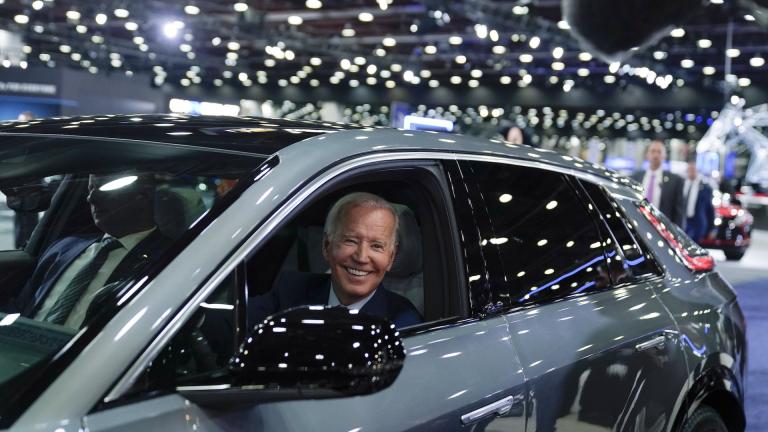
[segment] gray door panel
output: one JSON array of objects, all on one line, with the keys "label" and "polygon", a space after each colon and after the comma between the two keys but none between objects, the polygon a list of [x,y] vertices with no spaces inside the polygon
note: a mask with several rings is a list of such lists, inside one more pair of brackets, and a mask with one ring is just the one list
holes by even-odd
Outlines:
[{"label": "gray door panel", "polygon": [[[104,411],[88,416],[85,421],[90,431],[113,432],[144,430],[242,430],[265,431],[372,431],[427,430],[454,431],[467,430],[507,431],[524,432],[526,419],[523,414],[524,378],[509,341],[506,321],[500,317],[457,326],[410,337],[404,340],[407,356],[402,372],[390,388],[368,396],[335,399],[298,401],[263,404],[244,411],[212,412],[196,406],[177,395],[162,397]],[[464,424],[461,417],[508,397],[515,399],[510,407]]]},{"label": "gray door panel", "polygon": [[[530,310],[509,314],[510,330],[529,384],[533,415],[528,430],[533,431],[576,430],[665,431],[671,416],[671,408],[681,392],[687,370],[676,336],[676,326],[650,288],[645,285],[635,285],[548,304]],[[681,377],[680,382],[670,377]]]}]

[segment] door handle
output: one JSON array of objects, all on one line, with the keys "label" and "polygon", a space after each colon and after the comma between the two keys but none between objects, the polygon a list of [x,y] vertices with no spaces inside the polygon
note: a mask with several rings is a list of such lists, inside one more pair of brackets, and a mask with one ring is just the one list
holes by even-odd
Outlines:
[{"label": "door handle", "polygon": [[514,405],[522,401],[523,397],[521,394],[517,396],[509,396],[485,406],[463,415],[461,418],[462,424],[466,425],[474,422],[489,415],[494,415],[501,416],[509,412]]},{"label": "door handle", "polygon": [[655,337],[647,341],[637,344],[635,348],[637,352],[648,350],[654,348],[661,350],[665,347],[667,340],[672,338],[678,335],[678,332],[675,330],[664,330],[661,335]]}]

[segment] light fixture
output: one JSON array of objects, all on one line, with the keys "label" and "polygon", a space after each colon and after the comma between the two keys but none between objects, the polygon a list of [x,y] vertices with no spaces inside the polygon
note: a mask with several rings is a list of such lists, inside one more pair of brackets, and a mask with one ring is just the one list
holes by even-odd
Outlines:
[{"label": "light fixture", "polygon": [[129,11],[126,9],[122,8],[118,8],[113,11],[114,15],[119,18],[127,18],[129,15]]},{"label": "light fixture", "polygon": [[726,55],[731,58],[734,58],[738,57],[741,53],[739,49],[735,48],[731,48],[726,50]]},{"label": "light fixture", "polygon": [[680,65],[681,63],[681,67],[686,68],[692,68],[694,65],[695,64],[693,60],[689,59],[686,58],[686,59],[681,60]]},{"label": "light fixture", "polygon": [[560,71],[564,69],[565,67],[564,63],[562,62],[556,61],[558,62],[554,62],[551,64],[551,68],[556,71]]},{"label": "light fixture", "polygon": [[712,45],[712,41],[708,39],[704,38],[700,39],[697,42],[698,47],[703,49],[710,48]]},{"label": "light fixture", "polygon": [[702,73],[705,75],[712,75],[716,73],[716,69],[714,67],[710,66],[706,66],[702,68]]},{"label": "light fixture", "polygon": [[578,56],[579,60],[586,62],[590,61],[593,57],[590,53],[586,52],[581,52]]},{"label": "light fixture", "polygon": [[99,25],[103,25],[107,22],[108,18],[106,14],[102,13],[98,13],[95,17],[95,22]]},{"label": "light fixture", "polygon": [[432,45],[428,45],[424,47],[424,53],[429,55],[433,55],[437,53],[437,49],[436,46]]},{"label": "light fixture", "polygon": [[753,56],[749,61],[750,65],[753,67],[761,67],[765,65],[765,60],[763,57],[757,56]]},{"label": "light fixture", "polygon": [[454,45],[459,45],[463,43],[463,38],[459,36],[450,36],[448,40],[449,44]]},{"label": "light fixture", "polygon": [[247,11],[249,7],[248,7],[247,3],[243,2],[238,2],[233,5],[234,10],[241,13]]},{"label": "light fixture", "polygon": [[200,11],[199,7],[189,4],[191,5],[186,5],[184,8],[185,13],[191,15],[197,15],[201,12]]},{"label": "light fixture", "polygon": [[14,16],[14,21],[19,24],[27,24],[29,21],[29,17],[25,15],[21,14],[19,14]]},{"label": "light fixture", "polygon": [[684,36],[685,35],[685,31],[683,28],[679,27],[670,31],[670,36],[674,37],[675,38],[680,38]]},{"label": "light fixture", "polygon": [[457,55],[454,60],[457,64],[465,64],[467,60],[466,56],[462,55]]},{"label": "light fixture", "polygon": [[79,12],[75,10],[68,10],[65,15],[66,15],[67,19],[76,21],[80,19],[81,15],[80,12]]},{"label": "light fixture", "polygon": [[352,28],[348,26],[343,29],[342,29],[341,33],[343,37],[354,37],[356,33],[356,31]]},{"label": "light fixture", "polygon": [[303,22],[303,18],[297,15],[292,15],[287,18],[287,20],[288,24],[296,26],[301,25]]},{"label": "light fixture", "polygon": [[552,52],[552,54],[553,58],[558,59],[559,59],[563,56],[564,52],[563,48],[561,47],[555,47]]},{"label": "light fixture", "polygon": [[312,9],[318,9],[322,8],[322,2],[319,0],[306,0],[305,5],[307,8]]},{"label": "light fixture", "polygon": [[370,22],[374,20],[374,15],[368,12],[362,12],[358,14],[358,19],[362,22]]},{"label": "light fixture", "polygon": [[397,42],[396,42],[395,38],[391,37],[385,37],[382,41],[382,45],[386,47],[393,47],[395,46]]},{"label": "light fixture", "polygon": [[533,56],[530,54],[521,54],[519,57],[519,61],[523,63],[529,63],[533,61]]},{"label": "light fixture", "polygon": [[533,49],[537,49],[539,46],[541,42],[541,39],[537,36],[533,36],[529,41],[529,46]]}]

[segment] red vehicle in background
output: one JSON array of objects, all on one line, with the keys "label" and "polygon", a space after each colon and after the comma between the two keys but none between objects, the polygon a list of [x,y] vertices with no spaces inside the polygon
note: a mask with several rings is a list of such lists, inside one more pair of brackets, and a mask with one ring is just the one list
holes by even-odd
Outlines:
[{"label": "red vehicle in background", "polygon": [[715,210],[715,218],[714,222],[715,234],[700,240],[700,245],[706,248],[723,250],[727,260],[740,260],[743,256],[750,244],[752,227],[754,219],[751,213],[744,207],[738,199],[731,198],[730,194],[717,192],[714,193],[713,203]]}]

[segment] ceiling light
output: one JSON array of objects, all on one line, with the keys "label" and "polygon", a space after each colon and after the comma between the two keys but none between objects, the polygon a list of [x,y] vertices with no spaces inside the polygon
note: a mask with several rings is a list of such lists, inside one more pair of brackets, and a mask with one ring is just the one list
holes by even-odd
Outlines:
[{"label": "ceiling light", "polygon": [[44,2],[41,0],[36,0],[32,2],[32,6],[34,10],[39,10],[43,8],[44,6]]},{"label": "ceiling light", "polygon": [[367,77],[366,80],[366,84],[372,86],[377,84],[377,79],[374,77]]},{"label": "ceiling light", "polygon": [[194,5],[186,5],[184,8],[185,13],[189,14],[190,15],[195,15],[199,14],[200,10],[199,7],[198,7]]},{"label": "ceiling light", "polygon": [[577,74],[581,77],[585,77],[589,76],[590,72],[589,69],[585,68],[580,68],[577,70]]},{"label": "ceiling light", "polygon": [[319,0],[306,0],[305,5],[307,8],[312,9],[318,9],[322,8],[322,2]]},{"label": "ceiling light", "polygon": [[385,37],[382,41],[382,45],[388,47],[392,47],[396,45],[396,40],[392,37]]},{"label": "ceiling light", "polygon": [[14,16],[14,21],[19,24],[27,24],[29,21],[29,17],[25,15],[21,14],[19,14]]},{"label": "ceiling light", "polygon": [[552,52],[552,54],[553,58],[558,59],[559,59],[563,56],[564,52],[564,49],[561,47],[555,47]]},{"label": "ceiling light", "polygon": [[681,63],[681,67],[686,68],[692,68],[694,65],[695,64],[693,60],[689,59],[686,58],[686,59],[681,60],[680,65]]},{"label": "ceiling light", "polygon": [[526,6],[518,5],[513,7],[512,12],[516,15],[526,15],[529,11],[528,7]]},{"label": "ceiling light", "polygon": [[463,41],[462,37],[458,36],[450,36],[448,40],[449,44],[454,45],[459,45],[463,43]]},{"label": "ceiling light", "polygon": [[751,22],[755,21],[755,17],[753,15],[747,14],[745,16],[744,14],[744,19]]},{"label": "ceiling light", "polygon": [[106,14],[102,13],[100,13],[95,16],[95,22],[99,25],[103,25],[107,22],[108,18]]},{"label": "ceiling light", "polygon": [[533,56],[530,54],[521,54],[519,57],[519,61],[523,63],[529,63],[533,61]]},{"label": "ceiling light", "polygon": [[361,66],[367,63],[365,58],[361,56],[357,56],[353,60],[355,64]]},{"label": "ceiling light", "polygon": [[489,33],[489,37],[493,42],[497,42],[499,39],[499,35],[497,30],[491,30]]},{"label": "ceiling light", "polygon": [[433,80],[429,80],[428,85],[432,88],[436,88],[440,86],[439,81],[432,79]]},{"label": "ceiling light", "polygon": [[735,48],[731,48],[726,50],[726,55],[731,58],[734,58],[738,57],[741,53],[739,49]]},{"label": "ceiling light", "polygon": [[504,85],[507,85],[511,83],[512,82],[512,78],[509,76],[505,75],[501,77],[500,78],[500,83]]},{"label": "ceiling light", "polygon": [[390,70],[397,73],[398,71],[399,73],[402,69],[402,66],[399,64],[395,63],[391,65],[390,66]]},{"label": "ceiling light", "polygon": [[236,51],[240,49],[241,46],[240,45],[237,41],[231,41],[227,43],[227,48],[232,51]]},{"label": "ceiling light", "polygon": [[609,71],[614,74],[617,73],[621,65],[620,66],[620,62],[613,62],[609,64]]},{"label": "ceiling light", "polygon": [[175,38],[178,34],[178,33],[184,26],[183,22],[176,20],[178,21],[169,22],[163,25],[163,31],[167,38]]},{"label": "ceiling light", "polygon": [[349,80],[349,86],[354,88],[359,86],[359,81],[355,79],[351,79],[353,80]]},{"label": "ceiling light", "polygon": [[570,28],[569,24],[564,20],[560,20],[557,24],[558,28],[562,29],[563,30],[569,30]]},{"label": "ceiling light", "polygon": [[318,57],[312,57],[310,60],[310,64],[314,66],[320,66],[322,63],[322,59]]},{"label": "ceiling light", "polygon": [[697,41],[697,45],[701,48],[703,49],[710,48],[712,45],[712,41],[708,39],[700,39]]},{"label": "ceiling light", "polygon": [[419,72],[419,76],[422,78],[426,79],[431,77],[432,76],[432,72],[430,70],[426,69],[423,69]]},{"label": "ceiling light", "polygon": [[288,24],[296,26],[301,25],[303,22],[303,18],[299,16],[295,15],[290,15],[287,19]]},{"label": "ceiling light", "polygon": [[475,24],[474,29],[478,38],[483,39],[487,37],[488,33],[488,29],[486,25],[480,24]]},{"label": "ceiling light", "polygon": [[362,22],[370,22],[374,20],[374,16],[371,13],[367,12],[362,12],[358,14],[358,19]]},{"label": "ceiling light", "polygon": [[457,85],[461,84],[462,80],[463,79],[459,76],[455,75],[453,76],[451,76],[450,81],[452,84]]},{"label": "ceiling light", "polygon": [[685,30],[682,28],[676,28],[671,31],[670,32],[670,36],[674,37],[675,38],[680,38],[684,36],[685,34]]},{"label": "ceiling light", "polygon": [[428,45],[424,47],[424,52],[429,55],[432,55],[436,54],[437,50],[437,48],[433,45]]},{"label": "ceiling light", "polygon": [[356,33],[354,29],[350,27],[349,27],[342,29],[341,33],[343,37],[354,37]]},{"label": "ceiling light", "polygon": [[706,66],[702,68],[702,73],[705,75],[712,75],[716,73],[716,69],[714,67],[710,66]]},{"label": "ceiling light", "polygon": [[746,87],[750,85],[751,84],[751,80],[749,78],[743,77],[738,79],[738,85],[742,87]]},{"label": "ceiling light", "polygon": [[396,87],[396,82],[392,80],[388,80],[385,82],[385,86],[390,89]]},{"label": "ceiling light", "polygon": [[535,49],[539,47],[541,40],[538,36],[533,36],[529,41],[529,46],[533,49]]},{"label": "ceiling light", "polygon": [[581,52],[578,56],[579,60],[587,62],[588,61],[592,60],[593,56],[590,53],[586,52]]},{"label": "ceiling light", "polygon": [[74,20],[79,20],[81,16],[80,12],[74,10],[71,10],[67,11],[65,15],[66,15],[67,19]]},{"label": "ceiling light", "polygon": [[123,8],[119,8],[114,10],[114,15],[119,18],[127,18],[129,15],[129,11],[126,9]]},{"label": "ceiling light", "polygon": [[370,75],[372,75],[376,73],[378,69],[376,65],[372,64],[371,64],[366,68],[366,72]]},{"label": "ceiling light", "polygon": [[465,64],[467,60],[466,56],[462,55],[457,55],[454,60],[455,60],[456,63],[461,64]]},{"label": "ceiling light", "polygon": [[482,77],[483,73],[481,70],[477,69],[473,69],[470,73],[470,75],[474,78],[478,78]]},{"label": "ceiling light", "polygon": [[553,70],[560,71],[564,69],[565,67],[564,63],[560,62],[554,62],[550,65]]},{"label": "ceiling light", "polygon": [[494,47],[493,45],[492,52],[495,54],[500,55],[505,53],[507,48],[502,45],[495,45]]},{"label": "ceiling light", "polygon": [[409,30],[413,33],[419,32],[418,31],[418,25],[414,23],[415,24],[411,24],[411,27],[410,25]]},{"label": "ceiling light", "polygon": [[138,24],[134,22],[130,21],[129,21],[124,24],[124,26],[125,28],[130,31],[136,31],[138,28]]},{"label": "ceiling light", "polygon": [[236,12],[244,12],[248,10],[248,6],[246,3],[242,2],[238,2],[234,4],[233,7]]},{"label": "ceiling light", "polygon": [[76,31],[81,34],[83,34],[87,33],[88,29],[87,26],[83,25],[77,25],[76,27]]},{"label": "ceiling light", "polygon": [[606,75],[604,78],[604,82],[607,84],[612,84],[616,82],[616,77],[613,75]]},{"label": "ceiling light", "polygon": [[63,53],[67,54],[71,52],[71,47],[68,45],[60,45],[59,48],[59,50]]},{"label": "ceiling light", "polygon": [[533,78],[533,76],[529,74],[527,74],[522,77],[522,81],[527,84],[529,84],[532,82]]},{"label": "ceiling light", "polygon": [[663,51],[654,51],[653,55],[654,59],[661,61],[667,57],[667,53]]},{"label": "ceiling light", "polygon": [[750,59],[749,62],[752,67],[761,67],[765,65],[765,60],[764,58],[759,56],[755,56]]}]

